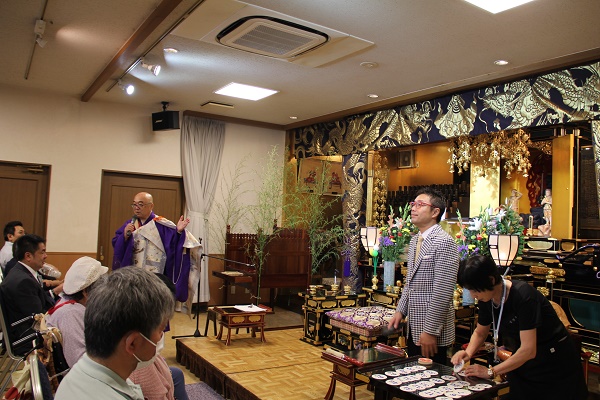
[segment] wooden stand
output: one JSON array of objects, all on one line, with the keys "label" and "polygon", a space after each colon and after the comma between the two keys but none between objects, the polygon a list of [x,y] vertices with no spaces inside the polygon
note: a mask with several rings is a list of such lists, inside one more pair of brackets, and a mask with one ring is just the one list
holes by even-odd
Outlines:
[{"label": "wooden stand", "polygon": [[376,348],[345,352],[335,352],[333,353],[323,352],[321,358],[333,363],[333,369],[331,373],[331,382],[324,400],[332,400],[335,393],[336,384],[338,381],[350,386],[350,391],[349,400],[355,400],[355,388],[369,383],[369,378],[358,372],[358,368],[362,368],[366,366],[375,366],[403,359],[407,356],[404,351],[386,346],[374,347]]},{"label": "wooden stand", "polygon": [[353,400],[356,398],[355,393],[355,387],[369,383],[369,379],[362,375],[356,373],[357,366],[340,358],[324,352],[321,357],[321,358],[333,363],[333,369],[331,373],[331,382],[327,393],[324,399],[327,400],[332,400],[334,396],[336,387],[336,382],[338,381],[347,385],[350,386],[350,393],[349,400]]},{"label": "wooden stand", "polygon": [[233,306],[215,306],[213,310],[221,316],[219,321],[220,327],[216,340],[221,340],[223,331],[223,327],[227,327],[227,333],[226,346],[230,345],[231,341],[231,329],[248,328],[252,328],[252,337],[256,337],[256,330],[259,329],[260,333],[261,342],[267,342],[264,335],[265,315],[272,310],[263,306],[254,306],[261,309],[263,311],[250,312],[242,311],[237,309]]}]

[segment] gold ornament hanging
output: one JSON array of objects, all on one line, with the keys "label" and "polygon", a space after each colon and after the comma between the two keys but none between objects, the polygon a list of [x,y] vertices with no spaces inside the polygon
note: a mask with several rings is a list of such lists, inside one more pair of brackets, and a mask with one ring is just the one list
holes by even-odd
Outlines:
[{"label": "gold ornament hanging", "polygon": [[487,169],[496,169],[504,159],[504,170],[508,179],[510,179],[514,171],[527,178],[531,166],[529,159],[530,154],[529,149],[531,145],[530,136],[526,131],[520,129],[516,131],[501,131],[487,135],[472,136],[464,135],[453,140],[448,150],[450,154],[448,162],[452,174],[455,170],[459,175],[468,170],[471,163],[477,167],[473,169],[473,174],[478,177],[485,176]]}]

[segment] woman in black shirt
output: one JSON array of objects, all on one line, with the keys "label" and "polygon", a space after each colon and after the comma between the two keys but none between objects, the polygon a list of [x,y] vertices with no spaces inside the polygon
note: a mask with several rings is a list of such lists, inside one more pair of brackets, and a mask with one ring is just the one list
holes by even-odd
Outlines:
[{"label": "woman in black shirt", "polygon": [[580,356],[569,334],[548,300],[537,290],[525,282],[516,280],[504,280],[492,259],[478,254],[461,262],[458,274],[458,283],[479,301],[478,323],[467,348],[456,353],[451,360],[454,365],[468,361],[488,337],[490,330],[497,349],[499,336],[504,346],[512,355],[508,359],[488,368],[482,365],[473,364],[465,368],[465,376],[476,376],[482,378],[493,378],[497,375],[506,375],[510,386],[510,399],[538,398],[557,399],[587,399],[587,389],[584,379]]}]

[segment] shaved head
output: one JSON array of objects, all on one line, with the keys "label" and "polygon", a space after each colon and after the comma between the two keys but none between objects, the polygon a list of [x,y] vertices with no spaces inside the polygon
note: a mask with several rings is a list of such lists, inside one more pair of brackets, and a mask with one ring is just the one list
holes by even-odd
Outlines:
[{"label": "shaved head", "polygon": [[133,209],[134,213],[142,222],[147,220],[151,213],[154,205],[152,195],[146,192],[141,192],[136,194],[133,200]]}]

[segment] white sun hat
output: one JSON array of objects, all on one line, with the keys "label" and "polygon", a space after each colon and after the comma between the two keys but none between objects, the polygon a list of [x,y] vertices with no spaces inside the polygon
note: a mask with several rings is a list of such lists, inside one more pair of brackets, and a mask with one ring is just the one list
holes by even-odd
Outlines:
[{"label": "white sun hat", "polygon": [[68,295],[74,294],[88,287],[108,271],[107,266],[102,266],[100,262],[88,256],[84,256],[75,261],[66,273],[63,288],[63,292]]}]

